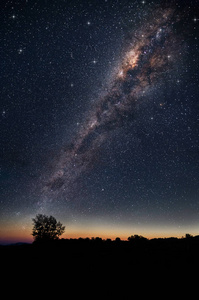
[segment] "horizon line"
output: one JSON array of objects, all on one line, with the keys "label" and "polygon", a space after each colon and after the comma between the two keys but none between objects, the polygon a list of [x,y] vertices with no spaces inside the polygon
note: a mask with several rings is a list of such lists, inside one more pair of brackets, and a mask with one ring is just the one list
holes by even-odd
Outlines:
[{"label": "horizon line", "polygon": [[[162,236],[148,237],[141,235],[137,234],[133,234],[126,238],[121,238],[118,236],[117,236],[114,238],[112,238],[108,237],[104,238],[100,236],[90,236],[81,237],[83,236],[75,237],[62,237],[57,239],[60,240],[77,240],[81,239],[84,240],[88,239],[91,240],[100,239],[103,241],[112,240],[110,241],[115,241],[118,239],[121,241],[128,241],[128,238],[132,236],[135,236],[142,237],[148,240],[159,239],[168,239],[172,238],[179,239],[185,239],[187,234],[188,236],[192,238],[199,237],[199,233],[198,235],[193,235],[189,233],[185,233],[185,235],[183,236]],[[0,239],[0,246],[6,246],[20,244],[31,244],[35,241],[34,240],[33,238],[27,238],[19,240],[15,238],[11,239]]]}]

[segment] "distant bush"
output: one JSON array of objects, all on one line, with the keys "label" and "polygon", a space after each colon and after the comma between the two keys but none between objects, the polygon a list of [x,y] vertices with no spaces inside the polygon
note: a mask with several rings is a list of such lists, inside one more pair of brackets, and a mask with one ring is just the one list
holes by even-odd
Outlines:
[{"label": "distant bush", "polygon": [[128,241],[131,241],[129,242],[134,241],[145,241],[148,239],[140,235],[131,235],[133,236],[128,237]]}]

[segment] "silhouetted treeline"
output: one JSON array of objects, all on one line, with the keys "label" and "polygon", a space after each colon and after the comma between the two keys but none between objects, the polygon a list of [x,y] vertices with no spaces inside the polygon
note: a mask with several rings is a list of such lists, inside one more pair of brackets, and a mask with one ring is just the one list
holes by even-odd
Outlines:
[{"label": "silhouetted treeline", "polygon": [[150,240],[141,236],[136,235],[129,237],[127,241],[122,241],[119,237],[112,241],[111,239],[103,240],[98,237],[94,238],[62,239],[46,242],[35,242],[32,244],[22,244],[6,246],[0,246],[1,256],[7,267],[10,263],[11,267],[15,266],[29,268],[45,268],[43,269],[54,268],[63,271],[67,268],[67,271],[74,272],[78,270],[89,272],[104,271],[113,273],[119,270],[125,272],[130,269],[137,270],[141,268],[156,267],[165,268],[175,267],[182,268],[186,266],[199,266],[199,236],[192,236],[188,234],[183,238],[159,238]]}]

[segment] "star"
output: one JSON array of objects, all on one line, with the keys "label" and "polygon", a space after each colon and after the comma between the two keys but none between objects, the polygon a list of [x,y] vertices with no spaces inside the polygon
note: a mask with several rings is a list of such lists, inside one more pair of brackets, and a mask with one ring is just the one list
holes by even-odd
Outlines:
[{"label": "star", "polygon": [[93,61],[93,64],[96,64],[97,62],[95,58]]},{"label": "star", "polygon": [[87,21],[87,25],[91,25],[91,22],[89,21]]},{"label": "star", "polygon": [[22,54],[23,50],[24,49],[20,48],[18,50],[18,54]]}]

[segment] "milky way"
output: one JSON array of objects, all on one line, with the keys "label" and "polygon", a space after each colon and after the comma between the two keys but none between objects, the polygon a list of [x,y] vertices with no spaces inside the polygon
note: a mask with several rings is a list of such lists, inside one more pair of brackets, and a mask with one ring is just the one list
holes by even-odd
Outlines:
[{"label": "milky way", "polygon": [[76,180],[82,175],[89,171],[97,162],[98,154],[100,149],[110,136],[111,132],[127,123],[129,119],[133,119],[137,104],[143,94],[147,95],[147,92],[153,89],[164,73],[170,71],[177,60],[177,57],[183,46],[182,38],[176,29],[181,17],[171,8],[160,8],[155,11],[147,23],[143,25],[140,29],[131,33],[131,37],[126,40],[121,60],[118,64],[117,69],[114,74],[106,95],[97,100],[94,107],[89,113],[89,116],[82,126],[71,144],[61,150],[59,156],[54,162],[53,172],[45,182],[43,188],[43,194],[49,197],[55,197],[61,194],[68,200],[69,191],[74,188]]}]

